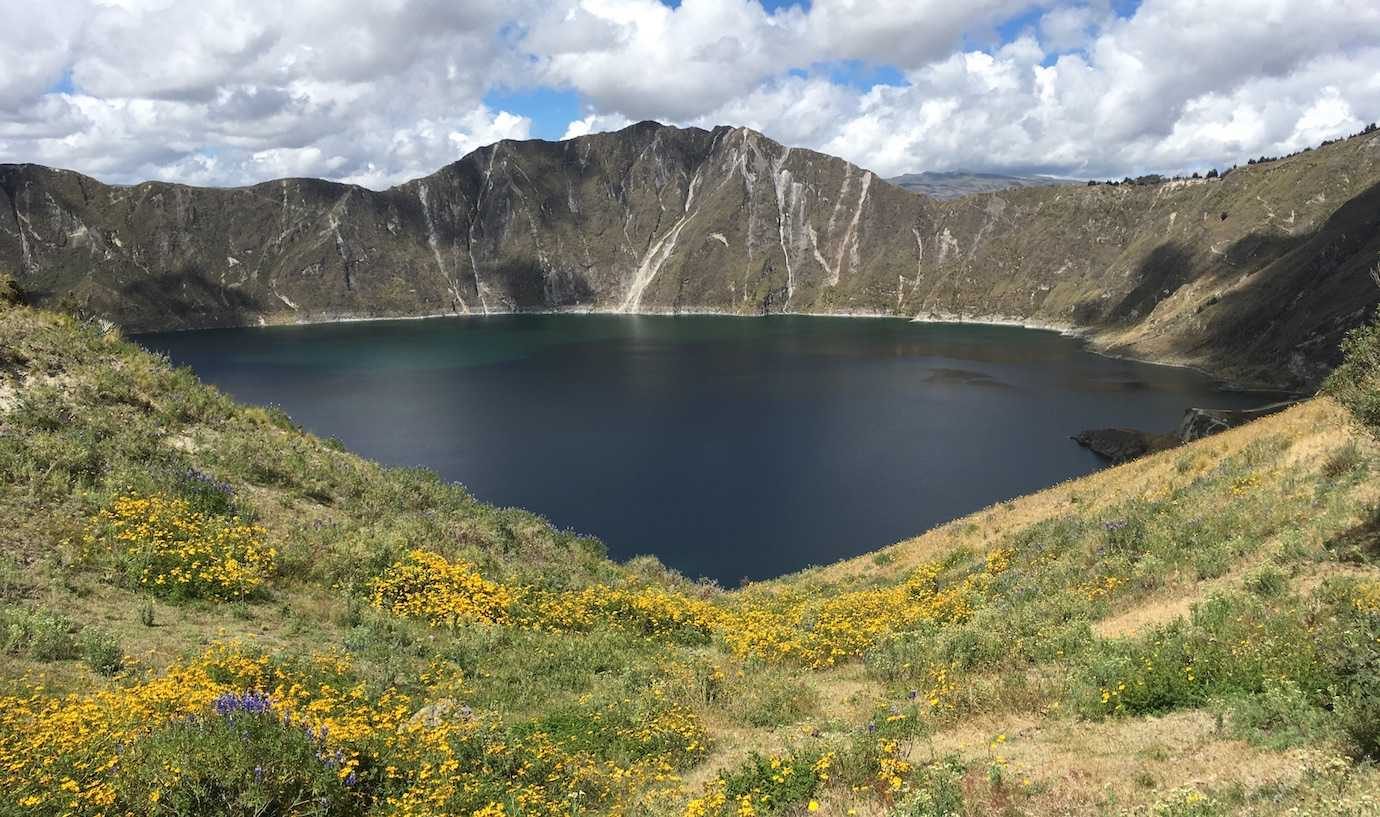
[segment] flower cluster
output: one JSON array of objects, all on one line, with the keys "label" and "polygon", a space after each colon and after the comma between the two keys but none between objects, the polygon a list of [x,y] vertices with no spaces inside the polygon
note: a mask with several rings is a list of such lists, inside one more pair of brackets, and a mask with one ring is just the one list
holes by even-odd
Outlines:
[{"label": "flower cluster", "polygon": [[613,624],[653,638],[683,638],[704,641],[712,631],[722,612],[707,602],[653,587],[613,587],[601,585],[570,591],[552,591],[529,587],[512,587],[484,578],[471,563],[449,561],[442,555],[414,548],[373,582],[372,605],[400,616],[421,619],[439,627],[472,624],[494,624],[557,632],[588,631],[597,624]]},{"label": "flower cluster", "polygon": [[[0,696],[0,755],[8,788],[0,794],[0,812],[7,797],[30,813],[99,814],[143,809],[143,804],[120,803],[118,782],[125,756],[159,729],[200,715],[248,711],[265,704],[268,698],[257,693],[241,694],[243,689],[269,689],[277,710],[304,725],[332,731],[332,747],[341,751],[346,762],[357,763],[363,724],[380,725],[403,716],[396,696],[386,692],[367,713],[354,711],[350,702],[364,696],[362,689],[346,690],[319,686],[309,693],[304,682],[310,673],[272,669],[267,657],[253,655],[228,645],[217,645],[195,661],[174,667],[159,677],[122,688],[109,688],[83,695],[51,698],[36,691],[28,696]],[[167,768],[161,783],[144,794],[144,800],[155,803],[193,769]]]},{"label": "flower cluster", "polygon": [[924,622],[954,623],[966,620],[994,577],[1008,569],[1011,552],[994,550],[981,571],[947,584],[940,582],[941,566],[933,563],[920,566],[902,583],[824,597],[800,592],[750,594],[719,604],[654,587],[613,587],[602,584],[568,592],[508,586],[483,578],[470,563],[451,562],[437,553],[414,549],[376,580],[371,601],[378,608],[442,626],[474,623],[505,624],[549,631],[586,631],[598,623],[621,627],[646,636],[696,642],[718,635],[736,656],[822,668],[859,657],[882,638]]},{"label": "flower cluster", "polygon": [[1352,604],[1357,611],[1364,613],[1371,613],[1380,612],[1380,581],[1359,582],[1354,590],[1354,594],[1352,598]]},{"label": "flower cluster", "polygon": [[1125,580],[1119,577],[1110,575],[1098,580],[1080,584],[1077,589],[1088,601],[1095,601],[1109,596],[1125,584]]},{"label": "flower cluster", "polygon": [[719,775],[705,786],[701,795],[688,801],[684,813],[685,817],[754,817],[758,815],[775,813],[792,806],[806,806],[810,812],[819,808],[813,797],[828,781],[836,762],[834,753],[793,752],[787,755],[763,756],[755,753],[739,768]]},{"label": "flower cluster", "polygon": [[724,611],[708,602],[654,587],[619,588],[600,585],[579,590],[558,593],[530,591],[525,595],[530,607],[527,616],[527,625],[541,629],[563,631],[586,631],[596,623],[609,623],[648,637],[694,642],[707,640],[722,622]]},{"label": "flower cluster", "polygon": [[261,692],[252,691],[243,693],[229,692],[224,693],[212,701],[212,710],[219,716],[228,717],[238,713],[259,714],[268,712],[271,708],[271,700],[269,696]]},{"label": "flower cluster", "polygon": [[1254,472],[1234,480],[1230,489],[1231,496],[1240,498],[1247,495],[1259,487],[1261,483],[1260,475]]},{"label": "flower cluster", "polygon": [[[589,704],[578,719],[588,726],[573,735],[543,721],[512,725],[496,714],[459,706],[418,707],[419,702],[393,691],[377,692],[352,679],[350,662],[333,654],[296,662],[272,659],[235,645],[216,645],[200,657],[141,683],[55,698],[41,694],[0,697],[0,770],[9,785],[0,795],[0,813],[95,815],[184,808],[218,771],[203,753],[183,758],[177,753],[205,735],[228,736],[235,746],[223,745],[226,765],[242,760],[244,774],[236,786],[284,786],[283,775],[305,779],[319,791],[323,774],[350,812],[416,816],[440,814],[520,814],[554,817],[585,809],[615,811],[682,796],[678,772],[705,757],[709,737],[694,715],[657,691],[641,704]],[[158,743],[172,729],[175,740]]]},{"label": "flower cluster", "polygon": [[636,759],[624,762],[602,756],[591,747],[577,745],[543,727],[515,732],[493,716],[473,712],[469,717],[410,721],[401,728],[397,741],[405,748],[392,756],[384,770],[390,793],[381,800],[384,812],[397,815],[474,814],[522,814],[554,817],[582,809],[630,808],[642,803],[681,796],[678,770],[703,757],[708,737],[689,713],[669,707],[645,715],[640,723],[621,718],[608,707],[584,713],[600,743],[617,744]]},{"label": "flower cluster", "polygon": [[403,616],[423,619],[435,625],[454,625],[475,623],[500,624],[509,622],[509,612],[518,597],[514,591],[500,584],[484,579],[471,564],[460,562],[452,563],[439,554],[414,548],[374,582],[372,600],[375,606]]},{"label": "flower cluster", "polygon": [[122,495],[98,513],[86,535],[85,544],[89,551],[112,550],[124,564],[130,577],[140,585],[159,595],[189,598],[242,598],[260,587],[274,569],[277,552],[265,544],[266,529],[244,522],[236,517],[227,518],[194,511],[186,500],[162,496]]},{"label": "flower cluster", "polygon": [[913,769],[913,765],[903,757],[899,743],[894,740],[885,740],[881,742],[877,765],[876,780],[883,796],[889,798],[902,791],[905,780]]},{"label": "flower cluster", "polygon": [[219,495],[228,499],[236,494],[234,487],[229,483],[218,479],[194,467],[188,467],[177,473],[179,478],[189,485]]},{"label": "flower cluster", "polygon": [[819,669],[860,657],[887,635],[915,627],[922,622],[955,623],[966,620],[994,577],[1007,568],[1011,555],[1003,552],[990,557],[984,570],[948,584],[940,583],[941,566],[932,562],[919,566],[905,581],[889,586],[848,592],[822,599],[801,593],[747,596],[730,614],[730,625],[722,634],[731,651],[740,656],[798,663]]}]

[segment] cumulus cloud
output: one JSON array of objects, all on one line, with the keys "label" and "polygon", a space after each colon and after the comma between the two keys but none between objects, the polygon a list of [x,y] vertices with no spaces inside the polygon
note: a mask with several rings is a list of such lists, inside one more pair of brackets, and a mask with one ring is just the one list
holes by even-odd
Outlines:
[{"label": "cumulus cloud", "polygon": [[614,131],[632,124],[632,120],[620,114],[590,114],[584,117],[570,122],[560,139],[570,139],[598,132]]},{"label": "cumulus cloud", "polygon": [[1380,28],[1380,7],[1364,2],[1296,3],[1225,2],[1210,4],[1148,0],[1132,18],[1117,20],[1098,7],[1049,9],[1025,34],[998,48],[957,50],[906,71],[907,84],[859,90],[842,88],[823,77],[769,83],[699,118],[703,122],[736,117],[760,124],[763,130],[845,157],[887,175],[919,169],[1017,170],[1094,177],[1146,172],[1175,172],[1230,164],[1261,153],[1280,154],[1356,130],[1380,113],[1380,49],[1369,33]]},{"label": "cumulus cloud", "polygon": [[519,45],[533,56],[538,80],[580,91],[597,110],[616,112],[632,119],[659,117],[683,121],[750,91],[758,82],[791,66],[790,43],[799,33],[804,14],[796,7],[770,15],[756,0],[687,0],[673,10],[657,0],[569,0],[555,3],[532,21]]},{"label": "cumulus cloud", "polygon": [[[753,0],[539,0],[302,0],[46,0],[40,8],[12,2],[0,8],[0,38],[9,59],[0,80],[0,157],[75,168],[112,181],[158,178],[202,184],[242,184],[285,175],[317,175],[378,187],[427,173],[485,143],[532,134],[532,112],[485,104],[490,90],[547,88],[576,96],[582,112],[565,125],[565,139],[645,119],[704,126],[746,124],[782,141],[835,153],[886,175],[921,169],[1014,170],[1098,177],[1198,169],[1291,150],[1355,130],[1380,114],[1380,7],[1369,0],[1146,0],[1128,17],[1118,16],[1109,0],[972,0],[814,0],[768,10]],[[889,85],[864,81],[884,67]]]},{"label": "cumulus cloud", "polygon": [[280,3],[275,0],[124,0],[100,3],[61,0],[37,10],[6,3],[3,35],[10,64],[30,66],[29,74],[0,77],[0,156],[67,166],[120,182],[151,178],[214,184],[246,183],[284,175],[317,175],[378,186],[425,174],[491,140],[528,137],[531,119],[484,105],[491,78],[519,59],[500,34],[522,3],[502,7],[482,0],[365,0]]}]

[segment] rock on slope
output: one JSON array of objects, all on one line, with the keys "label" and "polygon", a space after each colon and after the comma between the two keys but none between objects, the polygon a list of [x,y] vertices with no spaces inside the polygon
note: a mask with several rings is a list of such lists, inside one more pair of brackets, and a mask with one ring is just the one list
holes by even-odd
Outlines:
[{"label": "rock on slope", "polygon": [[383,191],[308,179],[288,179],[235,189],[203,189],[157,182],[117,188],[72,172],[29,165],[0,165],[0,260],[40,304],[64,304],[140,330],[373,317],[558,309],[663,312],[887,314],[947,319],[999,319],[1085,331],[1100,348],[1156,360],[1197,365],[1238,381],[1290,386],[1312,384],[1332,361],[1340,335],[1371,312],[1380,295],[1367,273],[1380,250],[1380,135],[1359,137],[1281,161],[1239,170],[1224,179],[1145,186],[1028,188],[942,202],[909,193],[841,159],[780,145],[744,128],[682,129],[642,122],[620,131],[559,142],[505,141],[478,150],[433,174]]}]

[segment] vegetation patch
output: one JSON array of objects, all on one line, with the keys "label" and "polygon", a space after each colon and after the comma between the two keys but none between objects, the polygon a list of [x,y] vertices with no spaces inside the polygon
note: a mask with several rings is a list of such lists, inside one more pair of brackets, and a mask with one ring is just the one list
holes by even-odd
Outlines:
[{"label": "vegetation patch", "polygon": [[277,550],[265,544],[265,529],[233,517],[225,518],[194,509],[188,500],[161,496],[122,495],[100,511],[83,542],[90,554],[103,549],[115,558],[130,581],[162,597],[243,599],[260,588],[274,569]]},{"label": "vegetation patch", "polygon": [[[380,468],[300,431],[282,412],[242,407],[102,329],[22,307],[0,307],[0,392],[15,395],[0,407],[0,763],[0,813],[47,815],[143,814],[498,815],[795,815],[1154,814],[1373,814],[1380,741],[1380,579],[1373,553],[1376,441],[1352,431],[1334,402],[1316,400],[1246,427],[976,515],[871,557],[730,591],[684,579],[649,558],[615,565],[597,543],[518,510],[492,508],[423,471]],[[1038,755],[1049,750],[1080,767],[1063,774]],[[1118,738],[1094,750],[1081,744],[1091,730]],[[1180,721],[1207,732],[1176,735]]]}]

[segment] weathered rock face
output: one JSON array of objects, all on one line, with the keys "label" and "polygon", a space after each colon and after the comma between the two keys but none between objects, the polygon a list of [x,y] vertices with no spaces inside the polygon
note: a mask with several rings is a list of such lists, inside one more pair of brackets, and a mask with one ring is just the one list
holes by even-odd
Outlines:
[{"label": "weathered rock face", "polygon": [[1171,434],[1159,434],[1132,429],[1120,428],[1108,428],[1084,431],[1073,437],[1075,442],[1115,464],[1123,463],[1143,456],[1172,448],[1181,443],[1178,437]]},{"label": "weathered rock face", "polygon": [[1152,359],[1199,365],[1236,380],[1289,386],[1313,383],[1335,358],[1338,339],[1372,311],[1380,294],[1365,272],[1380,252],[1380,136],[1359,137],[1283,161],[1235,171],[1227,179],[1146,187],[1056,187],[1007,191],[940,202],[906,192],[841,159],[781,146],[748,129],[680,129],[646,123],[562,142],[503,142],[481,149],[429,176],[381,192],[304,178],[233,189],[203,189],[160,183],[115,188],[72,172],[27,165],[0,165],[0,262],[37,304],[62,303],[140,330],[373,317],[553,309],[623,310],[632,312],[875,313],[935,318],[1004,319],[1085,331],[1099,347]]},{"label": "weathered rock face", "polygon": [[1240,410],[1193,408],[1187,410],[1175,435],[1180,442],[1187,443],[1221,432],[1286,409],[1296,404],[1298,401],[1283,401],[1269,404],[1253,409]]},{"label": "weathered rock face", "polygon": [[1177,430],[1172,433],[1158,433],[1126,428],[1113,428],[1088,430],[1071,437],[1075,442],[1115,464],[1122,463],[1210,436],[1284,410],[1297,404],[1297,400],[1286,400],[1244,410],[1196,408],[1187,409]]}]

